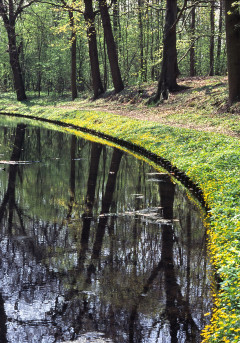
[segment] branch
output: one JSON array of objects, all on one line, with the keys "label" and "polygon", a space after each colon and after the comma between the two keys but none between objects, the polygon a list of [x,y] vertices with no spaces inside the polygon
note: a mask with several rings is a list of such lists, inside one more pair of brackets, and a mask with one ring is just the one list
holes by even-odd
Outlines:
[{"label": "branch", "polygon": [[189,0],[184,0],[184,3],[182,8],[179,13],[179,14],[174,23],[170,29],[169,31],[170,31],[174,30],[177,24],[181,18],[182,15],[184,11],[187,7],[187,1]]},{"label": "branch", "polygon": [[[207,34],[205,35],[201,35],[197,37],[195,37],[191,44],[191,45],[188,49],[178,61],[179,64],[185,57],[186,57],[190,50],[195,44],[198,40],[204,37],[208,37],[212,36]],[[218,36],[216,35],[215,35],[216,37]]]},{"label": "branch", "polygon": [[[85,13],[79,9],[75,8],[74,7],[67,4],[66,1],[62,0],[60,1],[64,4],[62,5],[60,5],[53,1],[41,1],[41,3],[47,4],[55,7],[64,9],[70,11],[68,10],[76,12],[83,14]],[[35,0],[38,1],[40,0]]]},{"label": "branch", "polygon": [[6,7],[4,5],[2,0],[0,0],[0,15],[2,16],[5,26],[8,25],[9,25],[9,19],[7,15]]},{"label": "branch", "polygon": [[15,13],[14,18],[16,19],[19,14],[26,8],[30,6],[34,3],[39,2],[39,0],[33,0],[29,1],[29,3],[25,5],[23,5],[24,0],[21,0],[17,9]]}]

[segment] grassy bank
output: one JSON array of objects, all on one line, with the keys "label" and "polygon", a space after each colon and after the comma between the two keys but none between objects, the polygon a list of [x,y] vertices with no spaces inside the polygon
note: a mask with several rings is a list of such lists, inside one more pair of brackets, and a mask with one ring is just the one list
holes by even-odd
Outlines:
[{"label": "grassy bank", "polygon": [[[126,113],[133,111],[131,100],[127,103],[122,103],[116,98],[111,100],[111,104],[103,99],[91,104],[84,99],[71,103],[66,99],[58,102],[33,98],[27,102],[20,104],[8,95],[0,97],[0,112],[15,113],[64,122],[96,130],[137,144],[169,160],[181,170],[203,189],[204,198],[210,208],[208,233],[209,237],[209,252],[219,280],[219,289],[215,297],[215,305],[211,314],[205,314],[211,316],[211,323],[203,332],[204,342],[240,342],[240,187],[240,152],[239,137],[240,129],[238,108],[226,109],[226,86],[216,81],[210,85],[207,79],[201,90],[191,89],[170,99],[167,103],[157,108],[148,108],[136,100],[134,113],[138,113],[141,120],[130,118]],[[106,109],[111,112],[110,106],[118,106],[124,113],[114,114],[106,112]],[[146,119],[154,114],[163,120],[150,121]],[[214,98],[210,92],[217,92]],[[168,117],[164,114],[168,111]],[[194,102],[189,100],[195,98]],[[142,115],[143,111],[146,116]]]}]

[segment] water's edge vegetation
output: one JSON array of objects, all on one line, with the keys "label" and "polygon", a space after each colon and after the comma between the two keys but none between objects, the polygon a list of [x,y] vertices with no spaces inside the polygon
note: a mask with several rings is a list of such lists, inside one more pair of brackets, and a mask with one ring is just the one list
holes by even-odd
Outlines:
[{"label": "water's edge vegetation", "polygon": [[209,208],[208,235],[209,253],[219,281],[217,293],[213,289],[215,305],[211,313],[205,315],[211,316],[211,324],[203,330],[203,342],[240,342],[240,297],[239,293],[240,279],[240,192],[239,188],[240,178],[239,168],[240,164],[240,152],[239,139],[223,135],[167,126],[153,122],[134,120],[118,115],[100,112],[59,109],[55,111],[41,107],[27,108],[22,107],[13,109],[9,106],[1,110],[1,114],[12,115],[32,116],[40,119],[59,122],[94,130],[137,145],[169,161],[180,170],[184,172],[191,180],[201,188],[205,202]]}]

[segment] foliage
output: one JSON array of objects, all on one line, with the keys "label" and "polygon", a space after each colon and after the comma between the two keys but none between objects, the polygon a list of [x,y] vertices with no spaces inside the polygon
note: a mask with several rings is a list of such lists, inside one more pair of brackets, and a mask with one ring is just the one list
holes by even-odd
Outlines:
[{"label": "foliage", "polygon": [[[18,45],[22,44],[22,50],[20,56],[27,91],[55,93],[61,94],[70,89],[70,62],[71,32],[69,20],[68,8],[62,9],[60,3],[52,0],[52,6],[38,1],[21,13],[16,26]],[[113,31],[117,47],[120,66],[125,85],[140,84],[158,79],[162,58],[162,44],[165,12],[165,2],[160,0],[142,1],[134,1],[120,0],[110,7],[110,12],[112,20]],[[180,72],[182,76],[189,75],[189,50],[194,40],[195,44],[196,64],[196,71],[198,75],[208,75],[209,71],[210,10],[210,3],[196,1],[196,30],[193,38],[191,31],[191,6],[185,10],[178,23],[177,32],[177,46]],[[86,29],[83,14],[84,9],[83,1],[68,1],[67,5],[74,8],[75,27],[77,35],[77,76],[78,90],[91,89],[90,72]],[[102,77],[105,88],[112,88],[112,84],[101,20],[98,12],[95,17],[100,67]],[[0,30],[1,34],[0,41],[0,88],[6,91],[13,88],[7,50],[7,38],[3,24],[0,20]],[[225,35],[219,31],[219,0],[215,10],[215,39],[216,72],[218,68],[221,74],[225,74],[226,66]],[[220,56],[217,56],[217,43],[220,38],[221,44]],[[178,1],[178,7],[182,8],[184,1]],[[94,11],[99,10],[94,1]]]}]

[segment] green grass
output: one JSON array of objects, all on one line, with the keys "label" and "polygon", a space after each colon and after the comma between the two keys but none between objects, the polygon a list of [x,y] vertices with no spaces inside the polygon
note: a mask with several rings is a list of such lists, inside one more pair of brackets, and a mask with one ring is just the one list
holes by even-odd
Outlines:
[{"label": "green grass", "polygon": [[[6,109],[19,112],[26,112],[41,114],[41,109],[44,111],[53,109],[59,112],[63,107],[66,111],[82,109],[87,110],[98,109],[110,112],[115,109],[121,110],[123,115],[126,110],[138,112],[145,112],[145,119],[154,115],[154,120],[159,121],[167,125],[179,126],[186,126],[200,130],[215,131],[221,133],[228,133],[240,137],[240,104],[233,106],[229,109],[227,105],[227,99],[228,95],[226,81],[223,77],[216,76],[209,78],[182,79],[178,83],[189,87],[190,88],[175,94],[170,94],[170,98],[158,107],[147,107],[144,105],[145,99],[141,99],[138,93],[134,87],[128,89],[121,92],[119,96],[111,97],[112,100],[101,98],[96,101],[89,101],[85,95],[72,102],[70,94],[65,94],[63,98],[56,94],[47,95],[43,92],[40,98],[34,93],[28,93],[28,100],[19,104],[15,100],[16,97],[14,93],[10,93],[0,94],[0,110]],[[145,85],[147,92],[156,87],[149,85]],[[133,102],[128,99],[134,100]]]},{"label": "green grass", "polygon": [[[214,307],[212,313],[207,315],[211,316],[211,324],[203,330],[203,342],[228,342],[235,343],[240,342],[240,207],[240,147],[238,138],[220,134],[193,130],[161,124],[154,122],[135,120],[121,116],[103,112],[77,110],[77,105],[73,108],[61,108],[61,105],[69,105],[65,98],[61,103],[53,99],[49,102],[46,98],[37,100],[33,99],[24,103],[17,103],[12,97],[2,96],[0,100],[0,112],[17,113],[25,114],[76,125],[96,130],[137,144],[169,160],[188,175],[192,180],[200,186],[203,191],[204,197],[210,209],[208,221],[209,252],[212,262],[220,281],[219,290],[214,295]],[[191,99],[182,98],[183,105],[182,110],[172,114],[172,120],[178,120],[195,122],[195,124],[212,118],[211,125],[216,125],[217,127],[232,128],[235,133],[240,132],[239,122],[235,119],[239,119],[238,114],[225,113],[213,115],[214,104],[207,103],[208,91],[205,99],[207,111],[199,107],[199,111],[194,117],[194,113],[199,105],[199,101],[187,107],[186,103]],[[199,96],[198,92],[193,96]]]}]

